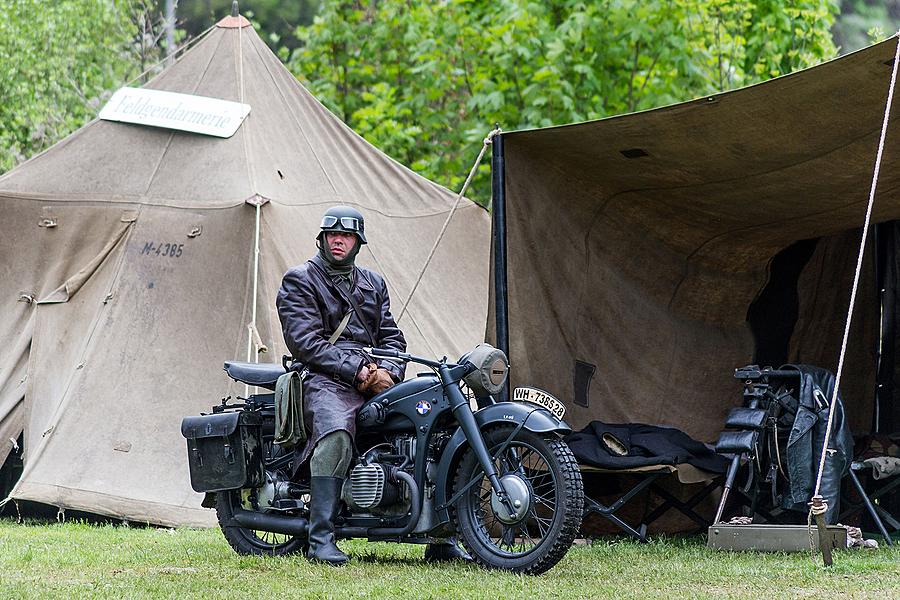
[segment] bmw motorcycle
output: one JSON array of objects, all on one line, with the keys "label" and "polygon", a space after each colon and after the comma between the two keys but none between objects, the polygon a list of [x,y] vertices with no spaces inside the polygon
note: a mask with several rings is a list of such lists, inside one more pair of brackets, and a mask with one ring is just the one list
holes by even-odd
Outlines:
[{"label": "bmw motorcycle", "polygon": [[[335,524],[335,537],[425,544],[457,536],[474,560],[481,566],[528,574],[541,574],[555,565],[567,553],[580,527],[584,501],[582,479],[574,456],[561,437],[572,430],[562,419],[566,407],[548,392],[535,388],[516,388],[509,403],[494,400],[508,379],[508,360],[503,352],[483,343],[454,363],[432,360],[391,350],[372,348],[363,350],[372,358],[391,358],[419,364],[430,369],[369,399],[358,412],[356,445],[359,450],[342,489],[342,511]],[[216,510],[219,526],[236,553],[280,555],[307,551],[309,519],[309,479],[301,474],[292,478],[294,453],[274,443],[274,393],[264,393],[222,402],[209,414],[184,418],[181,432],[187,438],[192,487],[206,494],[203,505]],[[274,391],[277,378],[286,372],[283,365],[227,362],[224,369],[233,380]]]}]

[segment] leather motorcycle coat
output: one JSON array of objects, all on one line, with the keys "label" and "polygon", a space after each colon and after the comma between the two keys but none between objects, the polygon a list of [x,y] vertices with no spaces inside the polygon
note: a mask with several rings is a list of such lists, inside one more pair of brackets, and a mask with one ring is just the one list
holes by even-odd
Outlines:
[{"label": "leather motorcycle coat", "polygon": [[[783,499],[784,508],[808,512],[808,504],[814,492],[829,413],[829,405],[834,390],[835,378],[831,371],[808,365],[785,365],[782,369],[797,369],[801,374],[797,410],[787,444],[787,465],[789,488]],[[827,523],[834,524],[838,516],[841,480],[849,468],[853,453],[853,437],[845,418],[844,409],[839,393],[834,403],[834,417],[820,491],[828,506],[825,518]]]},{"label": "leather motorcycle coat", "polygon": [[[309,435],[295,462],[295,470],[307,461],[315,444],[328,434],[338,430],[345,430],[355,439],[356,413],[366,399],[354,387],[356,376],[362,366],[370,362],[359,349],[370,345],[402,351],[406,349],[405,339],[390,312],[390,302],[384,279],[375,272],[354,266],[350,291],[359,309],[351,317],[344,331],[334,345],[327,342],[351,306],[341,289],[326,275],[322,258],[316,255],[305,263],[292,268],[285,274],[276,299],[276,304],[286,344],[295,361],[292,368],[297,369],[307,366],[311,372],[304,382],[304,418]],[[402,380],[405,367],[402,363],[379,359],[378,366],[387,370],[395,381]]]}]

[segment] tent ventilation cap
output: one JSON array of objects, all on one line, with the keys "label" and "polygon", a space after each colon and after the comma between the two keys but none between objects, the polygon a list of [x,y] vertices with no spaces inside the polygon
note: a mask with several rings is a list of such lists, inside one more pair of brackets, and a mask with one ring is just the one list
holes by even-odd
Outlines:
[{"label": "tent ventilation cap", "polygon": [[242,28],[250,26],[250,22],[246,18],[239,14],[238,2],[235,0],[232,4],[232,10],[231,15],[223,18],[216,24],[216,27],[223,28]]}]

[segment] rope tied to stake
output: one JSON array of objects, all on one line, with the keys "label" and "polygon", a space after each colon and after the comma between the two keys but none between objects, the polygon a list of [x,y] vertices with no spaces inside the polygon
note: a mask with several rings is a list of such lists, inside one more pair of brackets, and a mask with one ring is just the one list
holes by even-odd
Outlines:
[{"label": "rope tied to stake", "polygon": [[490,131],[483,141],[483,145],[461,189],[457,195],[454,204],[449,213],[426,259],[404,304],[397,317],[396,321],[399,322],[406,312],[417,289],[453,217],[465,193],[479,166],[488,146],[491,145],[494,137],[503,132],[499,126]]},{"label": "rope tied to stake", "polygon": [[[813,521],[816,520],[816,529],[819,533],[819,545],[823,552],[823,561],[826,566],[831,566],[832,562],[830,548],[824,540],[823,535],[826,530],[824,522],[824,516],[828,509],[828,505],[821,496],[814,496],[809,504],[810,508],[807,519],[807,527],[811,556],[815,563],[816,541],[813,534]],[[818,527],[821,520],[823,527]]]},{"label": "rope tied to stake", "polygon": [[836,374],[834,387],[831,397],[825,435],[817,472],[815,490],[811,499],[808,520],[810,539],[812,546],[812,520],[815,518],[819,535],[820,548],[823,552],[825,566],[831,566],[831,552],[824,539],[825,529],[824,515],[829,507],[821,495],[821,487],[828,447],[833,427],[834,413],[833,409],[838,395],[854,307],[861,273],[866,241],[870,224],[874,203],[875,193],[879,176],[890,113],[900,60],[900,30],[895,36],[898,40],[892,65],[892,71],[883,120],[863,227],[855,272]]},{"label": "rope tied to stake", "polygon": [[828,505],[824,498],[820,496],[814,496],[809,504],[810,504],[810,515],[815,516],[824,515],[828,509]]}]

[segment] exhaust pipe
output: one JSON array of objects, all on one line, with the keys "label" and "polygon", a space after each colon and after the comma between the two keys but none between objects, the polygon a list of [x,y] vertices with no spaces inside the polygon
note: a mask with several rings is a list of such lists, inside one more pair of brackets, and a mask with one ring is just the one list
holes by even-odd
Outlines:
[{"label": "exhaust pipe", "polygon": [[281,534],[303,537],[308,537],[309,525],[308,520],[298,517],[291,517],[269,513],[263,513],[235,508],[233,514],[232,522],[241,527]]},{"label": "exhaust pipe", "polygon": [[[307,520],[299,517],[249,511],[241,508],[233,508],[232,524],[245,528],[301,537],[309,537],[309,524]],[[361,527],[335,527],[335,534],[337,538],[371,537],[402,537],[412,532],[418,522],[421,511],[421,497],[419,489],[413,477],[407,473],[399,471],[395,475],[407,484],[410,490],[411,511],[409,519],[405,526],[396,528],[384,527],[379,528]]]}]

